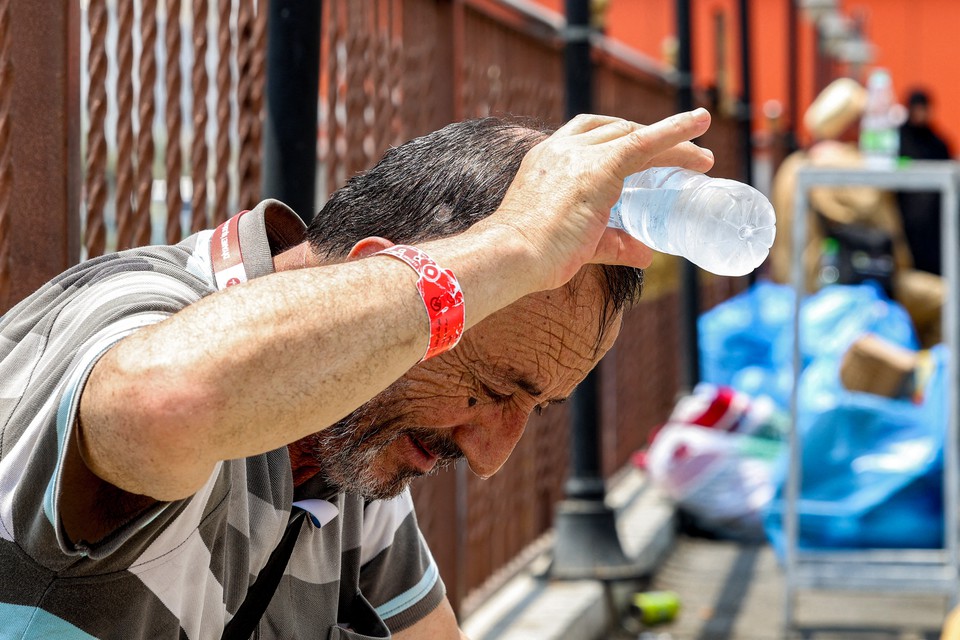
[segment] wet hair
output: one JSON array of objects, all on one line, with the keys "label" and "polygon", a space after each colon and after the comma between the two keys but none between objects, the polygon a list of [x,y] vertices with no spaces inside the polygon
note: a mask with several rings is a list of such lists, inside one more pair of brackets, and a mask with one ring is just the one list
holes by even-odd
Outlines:
[{"label": "wet hair", "polygon": [[[458,234],[493,213],[500,204],[526,153],[549,134],[550,130],[532,122],[494,117],[488,117],[455,123],[390,149],[374,167],[351,178],[346,185],[334,193],[309,225],[307,237],[312,249],[322,259],[336,260],[345,257],[357,241],[370,236],[379,236],[399,244],[413,244]],[[601,321],[601,336],[612,318],[640,297],[644,271],[635,268],[603,265],[598,273],[607,299]]]}]

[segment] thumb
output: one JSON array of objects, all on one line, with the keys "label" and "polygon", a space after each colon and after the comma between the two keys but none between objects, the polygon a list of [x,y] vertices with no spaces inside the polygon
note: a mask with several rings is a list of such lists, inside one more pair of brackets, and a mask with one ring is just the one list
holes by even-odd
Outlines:
[{"label": "thumb", "polygon": [[653,250],[620,229],[606,227],[597,245],[594,256],[591,262],[601,264],[618,265],[644,268],[649,267],[653,259]]}]

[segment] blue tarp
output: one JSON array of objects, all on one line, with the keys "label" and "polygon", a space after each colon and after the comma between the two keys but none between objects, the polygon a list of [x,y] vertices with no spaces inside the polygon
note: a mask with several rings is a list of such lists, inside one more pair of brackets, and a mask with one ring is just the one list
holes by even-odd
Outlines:
[{"label": "blue tarp", "polygon": [[[914,351],[919,347],[908,313],[874,285],[832,285],[803,300],[800,315],[801,372],[797,424],[802,444],[800,527],[800,547],[822,548],[877,547],[939,547],[942,543],[942,452],[946,418],[946,348],[939,346],[931,351],[933,373],[920,403],[845,390],[839,381],[840,358],[855,340],[868,333]],[[699,322],[703,381],[729,385],[748,394],[770,396],[784,408],[788,407],[793,374],[793,322],[795,294],[791,288],[762,281],[743,293],[702,315]],[[786,463],[782,460],[775,475],[776,495],[765,518],[766,532],[776,547],[782,547],[781,515]]]}]

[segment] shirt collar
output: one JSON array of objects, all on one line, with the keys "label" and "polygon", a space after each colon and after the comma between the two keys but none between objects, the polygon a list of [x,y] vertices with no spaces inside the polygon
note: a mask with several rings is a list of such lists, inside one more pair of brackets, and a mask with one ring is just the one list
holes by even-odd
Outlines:
[{"label": "shirt collar", "polygon": [[[273,257],[304,240],[306,233],[306,227],[302,220],[286,205],[274,199],[267,199],[260,203],[253,209],[238,215],[237,234],[239,242],[243,268],[246,273],[246,279],[252,279],[274,272]],[[211,237],[211,242],[217,242],[219,238]]]}]

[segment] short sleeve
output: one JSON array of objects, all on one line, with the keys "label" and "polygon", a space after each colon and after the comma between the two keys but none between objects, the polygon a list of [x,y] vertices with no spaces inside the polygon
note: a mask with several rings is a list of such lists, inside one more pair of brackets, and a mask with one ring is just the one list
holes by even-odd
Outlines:
[{"label": "short sleeve", "polygon": [[371,502],[365,509],[361,555],[360,590],[393,633],[407,628],[426,616],[441,603],[445,595],[445,589],[436,564],[418,526],[410,492],[406,491],[395,499]]},{"label": "short sleeve", "polygon": [[210,292],[203,282],[182,272],[173,258],[158,252],[142,251],[135,254],[113,254],[79,266],[63,274],[9,312],[0,323],[0,473],[0,536],[14,541],[39,563],[49,567],[63,561],[65,556],[102,555],[123,541],[112,539],[104,549],[76,548],[64,535],[60,518],[61,470],[67,443],[74,431],[81,392],[94,365],[118,341],[144,327],[161,321]]}]

